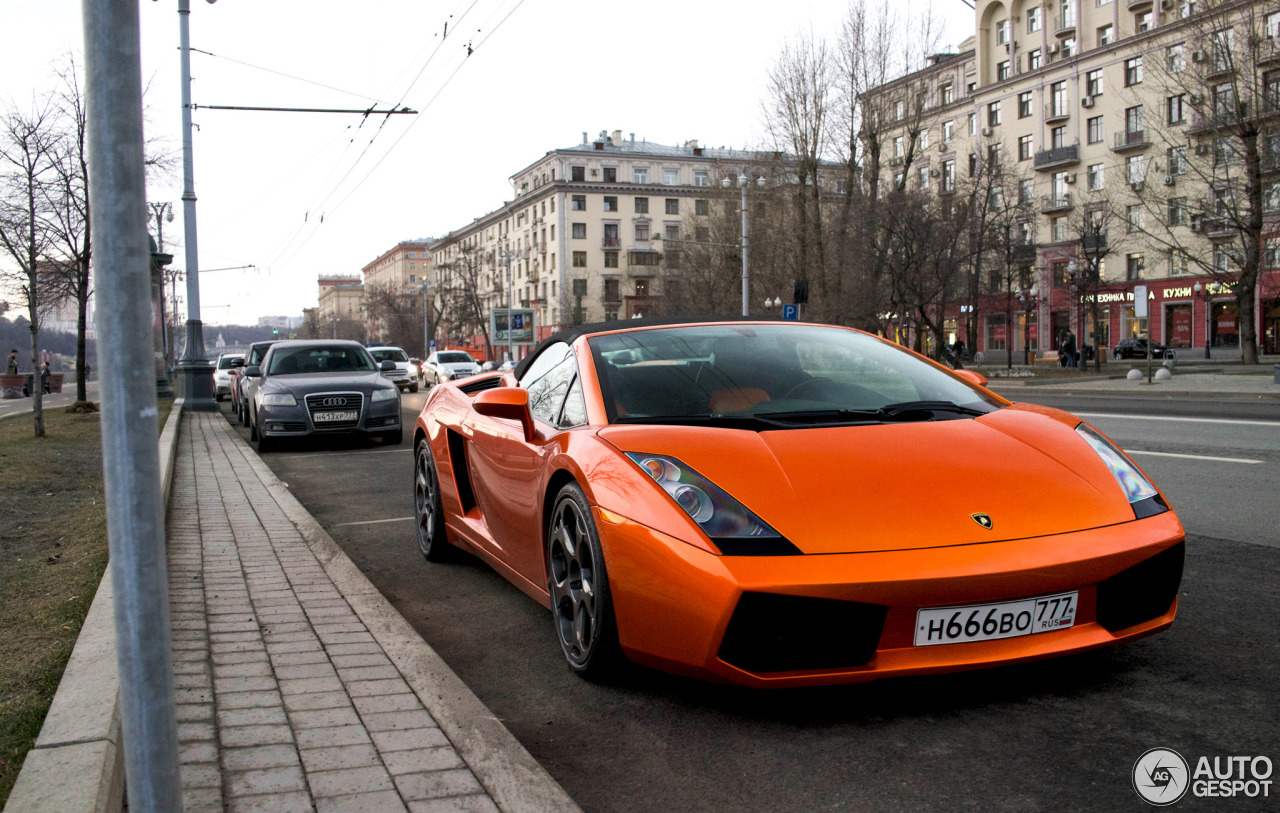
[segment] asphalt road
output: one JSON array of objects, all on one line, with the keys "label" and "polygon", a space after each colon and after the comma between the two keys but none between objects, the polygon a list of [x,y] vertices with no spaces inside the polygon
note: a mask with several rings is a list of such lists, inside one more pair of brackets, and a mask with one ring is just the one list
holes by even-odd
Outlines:
[{"label": "asphalt road", "polygon": [[[1276,550],[1277,474],[1280,468],[1280,426],[1164,421],[1109,416],[1152,414],[1152,406],[1129,400],[1092,413],[1090,420],[1130,449],[1197,457],[1138,457],[1172,500],[1189,532],[1179,619],[1169,632],[1125,647],[1042,663],[970,673],[813,690],[762,692],[714,686],[637,668],[618,684],[598,686],[573,677],[561,660],[546,611],[472,557],[432,566],[417,553],[411,517],[411,448],[342,441],[288,448],[264,459],[382,592],[586,811],[1147,810],[1130,785],[1132,765],[1148,748],[1172,747],[1194,763],[1199,756],[1265,755],[1280,763],[1280,722],[1275,694],[1280,681],[1280,550]],[[1266,799],[1183,799],[1175,809],[1223,811],[1276,810],[1278,788]],[[405,420],[411,420],[426,396],[405,395]],[[1219,405],[1213,420],[1253,417]],[[1260,463],[1211,462],[1203,457],[1258,459]]]}]

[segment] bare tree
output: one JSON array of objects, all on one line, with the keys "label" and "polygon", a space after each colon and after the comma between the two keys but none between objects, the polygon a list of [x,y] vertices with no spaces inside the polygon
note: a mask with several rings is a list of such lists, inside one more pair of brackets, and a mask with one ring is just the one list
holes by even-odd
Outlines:
[{"label": "bare tree", "polygon": [[1280,131],[1275,124],[1280,108],[1280,10],[1272,4],[1242,3],[1237,0],[1203,0],[1191,6],[1184,27],[1185,38],[1175,45],[1164,39],[1126,66],[1130,84],[1156,85],[1155,95],[1148,89],[1144,96],[1162,98],[1164,110],[1145,110],[1137,96],[1128,111],[1125,131],[1116,135],[1117,149],[1158,144],[1164,152],[1145,162],[1139,153],[1127,159],[1133,201],[1148,210],[1140,231],[1169,261],[1171,274],[1204,273],[1236,298],[1242,361],[1257,364],[1258,345],[1255,318],[1263,256],[1264,226],[1269,214],[1280,208],[1280,184],[1263,182],[1263,175],[1280,169]]},{"label": "bare tree", "polygon": [[57,287],[58,277],[49,255],[55,239],[48,203],[51,185],[55,182],[57,156],[63,148],[51,108],[45,103],[26,113],[11,105],[0,120],[0,243],[5,253],[17,266],[16,270],[0,270],[7,282],[14,284],[25,300],[30,327],[31,370],[35,373],[33,389],[34,435],[44,437],[43,392],[40,384],[38,340],[43,315],[61,299],[63,294]]},{"label": "bare tree", "polygon": [[424,345],[423,300],[420,292],[413,290],[398,290],[389,286],[365,285],[364,292],[369,324],[375,326],[373,339],[411,350]]},{"label": "bare tree", "polygon": [[498,268],[499,260],[493,253],[487,253],[469,241],[464,241],[458,245],[455,255],[437,265],[440,283],[435,292],[441,303],[441,317],[434,322],[442,325],[441,331],[481,334],[485,345],[486,357],[492,357],[492,348],[489,330],[489,316],[484,296],[501,293],[504,289],[501,282],[504,269]]}]

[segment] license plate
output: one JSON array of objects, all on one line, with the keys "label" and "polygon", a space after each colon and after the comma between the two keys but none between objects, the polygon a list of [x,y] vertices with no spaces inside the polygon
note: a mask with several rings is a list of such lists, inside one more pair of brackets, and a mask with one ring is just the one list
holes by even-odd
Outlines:
[{"label": "license plate", "polygon": [[1009,602],[941,608],[922,609],[918,611],[914,643],[918,646],[971,642],[1016,637],[1073,627],[1078,601],[1078,592],[1071,592]]},{"label": "license plate", "polygon": [[355,421],[358,416],[357,411],[351,410],[347,411],[331,411],[314,413],[313,418],[314,423],[318,424],[332,422]]}]

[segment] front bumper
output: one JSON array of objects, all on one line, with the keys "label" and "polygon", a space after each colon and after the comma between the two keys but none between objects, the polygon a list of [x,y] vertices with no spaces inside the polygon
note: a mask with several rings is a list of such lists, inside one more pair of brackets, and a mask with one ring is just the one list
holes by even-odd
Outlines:
[{"label": "front bumper", "polygon": [[[720,557],[615,514],[596,510],[622,647],[633,660],[680,674],[758,687],[775,687],[859,682],[890,676],[946,672],[1033,660],[1118,644],[1167,629],[1173,621],[1182,565],[1183,532],[1173,512],[1116,526],[1035,539],[931,549],[825,555]],[[922,608],[1000,602],[1071,591],[1080,592],[1074,626],[1062,630],[997,640],[915,647],[916,612]]]},{"label": "front bumper", "polygon": [[356,424],[337,427],[322,425],[316,426],[302,400],[295,406],[275,406],[259,405],[258,410],[259,429],[268,437],[275,438],[303,437],[314,435],[357,434],[379,434],[397,429],[400,425],[400,398],[372,403],[366,397],[363,401]]}]

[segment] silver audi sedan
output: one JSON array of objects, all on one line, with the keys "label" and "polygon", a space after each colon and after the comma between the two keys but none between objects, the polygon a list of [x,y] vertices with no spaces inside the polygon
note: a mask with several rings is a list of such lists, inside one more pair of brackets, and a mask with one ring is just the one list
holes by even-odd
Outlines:
[{"label": "silver audi sedan", "polygon": [[250,406],[250,436],[259,453],[270,450],[279,440],[317,435],[354,434],[379,437],[387,444],[401,444],[403,436],[399,387],[381,374],[395,369],[394,361],[375,362],[366,349],[357,342],[337,340],[308,340],[304,341],[281,341],[272,345],[260,365],[246,367],[243,372],[246,377],[259,379]]}]

